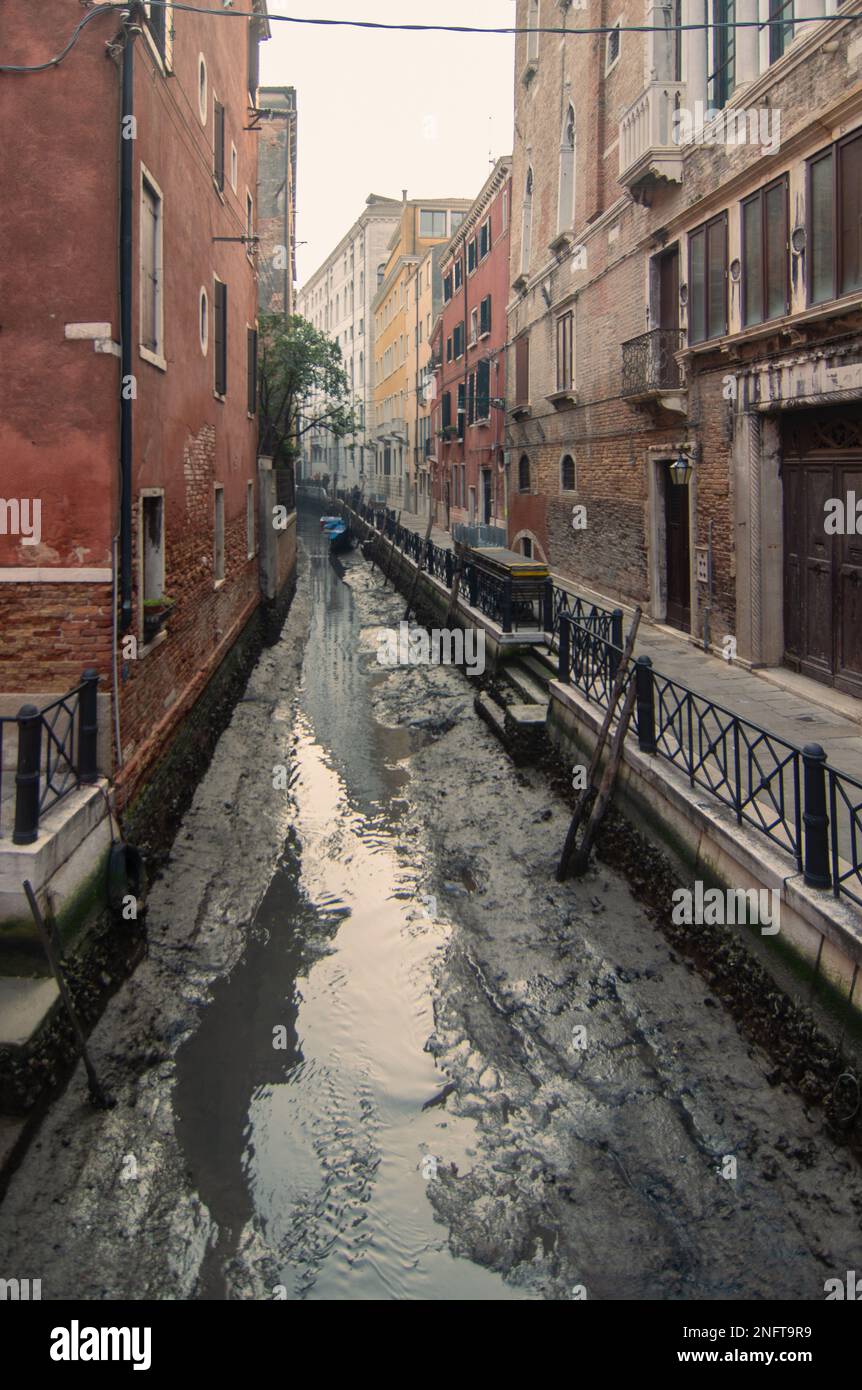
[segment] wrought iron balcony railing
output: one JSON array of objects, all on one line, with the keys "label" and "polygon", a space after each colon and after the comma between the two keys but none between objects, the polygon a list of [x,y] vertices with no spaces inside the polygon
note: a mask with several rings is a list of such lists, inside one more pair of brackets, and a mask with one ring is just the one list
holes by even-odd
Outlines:
[{"label": "wrought iron balcony railing", "polygon": [[683,335],[681,330],[655,329],[622,343],[622,384],[621,393],[623,397],[647,397],[665,391],[680,390],[683,384],[682,375],[674,355],[683,347]]}]

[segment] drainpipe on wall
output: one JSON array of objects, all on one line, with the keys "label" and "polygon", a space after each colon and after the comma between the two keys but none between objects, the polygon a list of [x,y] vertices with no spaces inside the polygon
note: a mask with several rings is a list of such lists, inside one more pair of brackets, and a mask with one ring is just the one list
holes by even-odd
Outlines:
[{"label": "drainpipe on wall", "polygon": [[140,25],[132,20],[133,7],[123,13],[124,44],[122,60],[120,146],[120,285],[121,391],[120,396],[120,633],[126,633],[132,625],[132,497],[133,405],[129,390],[129,381],[132,375],[132,252],[134,140],[130,139],[134,116],[134,40],[142,31]]}]

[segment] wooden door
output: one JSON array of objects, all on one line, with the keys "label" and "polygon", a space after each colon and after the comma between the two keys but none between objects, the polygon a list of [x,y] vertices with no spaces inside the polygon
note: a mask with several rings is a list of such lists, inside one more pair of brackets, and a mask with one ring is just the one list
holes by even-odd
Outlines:
[{"label": "wooden door", "polygon": [[673,483],[669,470],[669,462],[665,467],[666,582],[667,594],[666,622],[685,631],[689,631],[691,615],[690,604],[689,499],[689,487]]}]

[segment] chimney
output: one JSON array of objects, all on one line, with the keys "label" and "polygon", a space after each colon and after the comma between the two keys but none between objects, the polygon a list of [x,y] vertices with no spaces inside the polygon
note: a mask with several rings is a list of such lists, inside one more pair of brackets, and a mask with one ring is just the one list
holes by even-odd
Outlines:
[{"label": "chimney", "polygon": [[402,189],[402,203],[406,205],[407,199],[407,189]]}]

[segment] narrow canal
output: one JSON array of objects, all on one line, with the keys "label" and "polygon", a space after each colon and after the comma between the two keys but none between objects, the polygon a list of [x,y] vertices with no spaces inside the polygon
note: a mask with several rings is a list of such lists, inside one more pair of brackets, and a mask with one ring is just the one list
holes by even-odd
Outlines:
[{"label": "narrow canal", "polygon": [[[254,1295],[261,1296],[260,1275],[288,1299],[500,1299],[525,1296],[487,1269],[449,1254],[446,1229],[436,1222],[425,1190],[441,1149],[463,1169],[475,1142],[474,1122],[423,1105],[439,1094],[447,1080],[425,1047],[433,1028],[434,972],[449,931],[422,900],[421,881],[428,847],[418,835],[406,842],[401,828],[407,772],[402,761],[425,739],[421,731],[385,727],[374,718],[368,688],[384,676],[375,659],[374,629],[364,628],[349,585],[330,561],[315,517],[303,515],[302,540],[309,551],[312,621],[305,657],[289,776],[292,827],[274,878],[253,922],[244,961],[217,987],[200,1029],[178,1055],[178,1132],[203,1200],[218,1225],[219,1239],[206,1262],[202,1294],[216,1299],[240,1294],[253,1264]],[[348,566],[365,568],[358,556]]]}]

